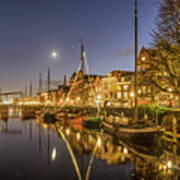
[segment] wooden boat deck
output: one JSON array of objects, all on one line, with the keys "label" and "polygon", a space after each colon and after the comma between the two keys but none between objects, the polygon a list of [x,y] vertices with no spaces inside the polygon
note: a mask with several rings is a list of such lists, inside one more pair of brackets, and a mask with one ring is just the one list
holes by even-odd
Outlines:
[{"label": "wooden boat deck", "polygon": [[161,128],[159,127],[153,127],[155,128],[151,127],[147,128],[149,127],[140,129],[128,128],[121,128],[118,130],[119,132],[128,133],[153,133],[160,132]]}]

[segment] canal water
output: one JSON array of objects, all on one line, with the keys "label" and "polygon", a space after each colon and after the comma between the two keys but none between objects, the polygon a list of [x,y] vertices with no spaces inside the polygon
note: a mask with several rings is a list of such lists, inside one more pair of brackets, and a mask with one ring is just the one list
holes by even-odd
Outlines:
[{"label": "canal water", "polygon": [[150,153],[149,148],[136,146],[119,140],[114,140],[114,137],[103,133],[85,130],[78,131],[64,125],[56,125],[52,124],[48,125],[40,122],[34,119],[25,121],[20,119],[10,119],[7,121],[0,121],[0,179],[5,180],[23,179],[23,180],[46,179],[58,180],[61,179],[71,180],[76,179],[111,180],[152,179],[179,179],[179,164],[180,160],[179,151],[179,146],[177,143],[176,145],[164,142],[159,146],[155,147]]}]

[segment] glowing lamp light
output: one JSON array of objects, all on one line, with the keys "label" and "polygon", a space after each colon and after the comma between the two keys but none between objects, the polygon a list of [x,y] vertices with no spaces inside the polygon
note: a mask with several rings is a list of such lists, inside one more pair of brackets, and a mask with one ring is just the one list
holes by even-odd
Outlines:
[{"label": "glowing lamp light", "polygon": [[172,162],[170,161],[168,161],[167,167],[170,168],[172,168]]},{"label": "glowing lamp light", "polygon": [[70,134],[70,130],[68,129],[66,129],[66,135],[69,135]]},{"label": "glowing lamp light", "polygon": [[146,57],[144,56],[140,59],[143,61],[147,60],[146,59]]},{"label": "glowing lamp light", "polygon": [[66,98],[66,102],[69,102],[70,99],[68,98]]},{"label": "glowing lamp light", "polygon": [[95,100],[97,106],[100,105],[101,101],[99,100]]},{"label": "glowing lamp light", "polygon": [[124,155],[125,154],[128,154],[128,149],[125,147],[123,150]]},{"label": "glowing lamp light", "polygon": [[80,97],[77,97],[76,100],[79,101],[80,99]]},{"label": "glowing lamp light", "polygon": [[99,100],[103,97],[101,95],[97,95],[97,99]]},{"label": "glowing lamp light", "polygon": [[132,91],[130,94],[131,97],[134,97],[134,93]]},{"label": "glowing lamp light", "polygon": [[77,133],[77,140],[81,139],[80,138],[80,133]]},{"label": "glowing lamp light", "polygon": [[4,99],[3,104],[12,104],[13,102],[13,100],[5,100]]}]

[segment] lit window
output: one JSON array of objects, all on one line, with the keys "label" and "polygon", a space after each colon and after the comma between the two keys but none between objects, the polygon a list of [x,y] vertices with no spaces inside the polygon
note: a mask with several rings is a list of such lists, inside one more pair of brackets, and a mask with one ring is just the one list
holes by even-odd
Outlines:
[{"label": "lit window", "polygon": [[128,97],[128,92],[124,92],[124,98],[127,99]]},{"label": "lit window", "polygon": [[118,98],[122,98],[122,93],[120,92],[118,92],[117,95]]},{"label": "lit window", "polygon": [[151,93],[151,87],[149,87],[148,92],[149,93]]},{"label": "lit window", "polygon": [[124,90],[126,90],[128,89],[128,85],[124,85],[123,89],[124,87]]},{"label": "lit window", "polygon": [[144,85],[142,90],[144,94],[145,92],[146,94],[146,87]]},{"label": "lit window", "polygon": [[141,94],[142,92],[140,88],[138,91],[138,94]]}]

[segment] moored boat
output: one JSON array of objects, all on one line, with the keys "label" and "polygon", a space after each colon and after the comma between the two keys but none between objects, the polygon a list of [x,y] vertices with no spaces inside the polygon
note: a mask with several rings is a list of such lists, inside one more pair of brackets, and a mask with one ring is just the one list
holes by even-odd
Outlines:
[{"label": "moored boat", "polygon": [[108,118],[103,123],[104,126],[110,131],[114,133],[117,138],[121,138],[123,139],[132,141],[139,144],[144,144],[148,145],[153,144],[158,142],[158,137],[161,131],[161,128],[155,124],[153,120],[149,121],[147,117],[146,116],[141,120],[139,120],[138,115],[138,66],[137,68],[138,62],[138,15],[137,4],[137,0],[135,0],[134,18],[135,22],[135,49],[135,57],[135,69],[134,78],[135,82],[134,87],[134,95],[135,99],[134,114],[132,121],[127,120],[129,119],[124,119],[123,117],[119,117],[115,118],[116,119],[112,121],[110,120],[112,119]]},{"label": "moored boat", "polygon": [[101,125],[102,119],[100,118],[92,117],[88,117],[84,120],[83,121],[83,127],[87,128],[88,129],[99,129]]}]

